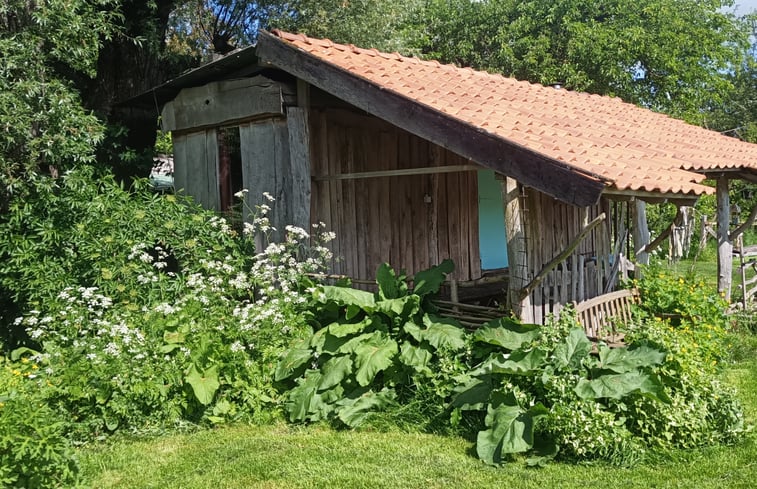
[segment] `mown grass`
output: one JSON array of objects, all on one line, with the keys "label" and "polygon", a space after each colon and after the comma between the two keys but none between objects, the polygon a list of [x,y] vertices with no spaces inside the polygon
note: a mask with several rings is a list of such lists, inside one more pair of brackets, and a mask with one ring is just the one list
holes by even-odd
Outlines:
[{"label": "mown grass", "polygon": [[[324,427],[300,427],[278,424],[269,426],[239,425],[143,440],[121,439],[79,450],[85,484],[97,488],[328,488],[392,488],[425,487],[484,488],[490,487],[549,488],[621,487],[626,488],[752,488],[757,480],[757,436],[750,432],[744,442],[734,446],[656,454],[634,468],[619,468],[603,464],[581,465],[554,463],[538,469],[527,468],[521,459],[500,468],[487,467],[474,456],[472,442],[460,438],[399,432],[339,431]],[[739,361],[726,371],[725,380],[738,387],[749,425],[757,422],[757,337],[742,335],[738,348]]]},{"label": "mown grass", "polygon": [[[757,482],[757,433],[751,432],[739,445],[651,454],[645,462],[631,468],[622,468],[601,464],[581,464],[552,463],[542,468],[527,468],[521,459],[499,468],[486,466],[475,457],[473,442],[460,438],[400,432],[340,431],[318,426],[303,427],[278,424],[267,426],[238,425],[150,439],[120,439],[79,449],[84,484],[97,488],[212,488],[216,489],[257,488],[496,488],[674,488],[753,488]],[[733,363],[724,374],[724,380],[737,388],[744,407],[747,425],[757,425],[757,335],[744,332],[733,337]],[[716,272],[708,260],[694,264],[683,262],[676,266],[681,274],[692,270],[710,283],[716,281]]]}]

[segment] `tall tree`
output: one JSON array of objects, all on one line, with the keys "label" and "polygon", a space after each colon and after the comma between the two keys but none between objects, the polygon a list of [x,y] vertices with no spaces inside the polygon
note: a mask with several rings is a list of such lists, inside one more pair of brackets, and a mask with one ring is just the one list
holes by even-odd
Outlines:
[{"label": "tall tree", "polygon": [[731,82],[723,75],[740,63],[748,36],[737,18],[723,10],[731,0],[429,0],[416,23],[419,35],[414,42],[425,55],[446,61],[498,72],[521,79],[547,84],[559,83],[570,89],[617,96],[637,104],[701,124],[708,108],[721,102],[731,88]]},{"label": "tall tree", "polygon": [[0,212],[10,197],[23,188],[24,181],[40,171],[61,171],[73,165],[94,160],[94,145],[102,139],[103,128],[97,118],[83,108],[77,91],[72,83],[72,79],[90,79],[96,76],[98,52],[103,42],[118,35],[121,16],[115,0],[50,0],[38,3],[28,0],[0,0],[0,120]]}]

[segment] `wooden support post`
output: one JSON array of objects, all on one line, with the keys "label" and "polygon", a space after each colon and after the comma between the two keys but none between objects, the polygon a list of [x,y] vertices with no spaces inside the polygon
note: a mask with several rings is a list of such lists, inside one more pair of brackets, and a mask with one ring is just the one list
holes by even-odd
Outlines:
[{"label": "wooden support post", "polygon": [[729,301],[731,296],[732,266],[732,244],[729,233],[730,215],[729,180],[726,175],[721,175],[717,180],[716,196],[717,200],[717,230],[718,252],[718,292],[724,295],[725,299]]},{"label": "wooden support post", "polygon": [[[637,264],[649,265],[649,255],[647,251],[644,251],[644,247],[650,243],[650,234],[646,214],[646,202],[640,199],[634,199],[634,208],[633,216],[634,220],[633,229],[633,241],[635,253],[635,260]],[[638,274],[640,269],[636,269]]]},{"label": "wooden support post", "polygon": [[525,323],[530,323],[534,320],[530,297],[521,298],[519,294],[529,281],[527,255],[528,251],[525,233],[525,225],[519,185],[515,179],[507,177],[502,182],[502,190],[505,207],[505,221],[509,269],[508,302],[515,316]]},{"label": "wooden support post", "polygon": [[311,172],[308,109],[301,107],[289,107],[287,111],[287,122],[291,177],[291,189],[290,200],[288,204],[290,213],[289,218],[291,223],[309,232],[310,228]]}]

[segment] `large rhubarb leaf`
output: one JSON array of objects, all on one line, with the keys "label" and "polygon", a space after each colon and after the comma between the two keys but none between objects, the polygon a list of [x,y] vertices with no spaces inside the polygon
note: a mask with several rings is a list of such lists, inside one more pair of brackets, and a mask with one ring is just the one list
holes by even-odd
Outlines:
[{"label": "large rhubarb leaf", "polygon": [[414,283],[414,294],[421,296],[438,292],[445,279],[446,275],[454,271],[454,263],[449,259],[445,259],[438,265],[434,266],[427,270],[416,273],[413,279]]},{"label": "large rhubarb leaf", "polygon": [[394,359],[398,352],[398,346],[396,342],[383,334],[376,332],[366,341],[364,341],[355,347],[355,363],[358,367],[356,373],[356,379],[359,385],[366,386],[372,383],[377,373],[389,367],[393,363]]},{"label": "large rhubarb leaf", "polygon": [[346,337],[362,331],[370,327],[372,324],[371,318],[366,318],[361,321],[354,323],[347,323],[335,322],[330,324],[327,328],[329,334],[335,337],[340,338]]},{"label": "large rhubarb leaf", "polygon": [[344,355],[342,356],[332,357],[323,365],[322,372],[322,377],[319,386],[319,390],[323,390],[328,389],[336,385],[341,383],[343,379],[352,373],[353,369],[353,361],[349,355]]},{"label": "large rhubarb leaf", "polygon": [[402,345],[399,360],[405,365],[412,368],[417,371],[421,371],[425,368],[432,357],[432,353],[424,346],[415,346],[408,342],[404,342]]},{"label": "large rhubarb leaf", "polygon": [[379,297],[383,299],[395,299],[407,295],[407,284],[403,273],[399,278],[398,278],[390,265],[386,263],[382,263],[377,270],[377,283],[379,287]]},{"label": "large rhubarb leaf", "polygon": [[516,350],[536,339],[539,335],[539,325],[525,324],[518,323],[508,318],[499,318],[489,322],[484,326],[476,331],[474,335],[474,340],[480,342],[486,343],[505,348],[509,350]]},{"label": "large rhubarb leaf", "polygon": [[507,355],[501,354],[492,355],[489,360],[489,367],[491,372],[496,373],[502,373],[516,375],[526,375],[534,373],[544,366],[548,354],[544,350],[538,349],[534,349],[526,351],[518,350]]},{"label": "large rhubarb leaf", "polygon": [[372,391],[366,392],[356,398],[346,397],[337,402],[337,414],[340,420],[348,426],[353,428],[362,425],[371,414],[394,404],[395,392],[386,388],[377,393]]},{"label": "large rhubarb leaf", "polygon": [[451,403],[451,407],[458,407],[464,410],[483,410],[493,390],[493,380],[491,375],[484,375],[473,379],[463,385],[459,386],[454,389],[455,394]]},{"label": "large rhubarb leaf", "polygon": [[416,295],[410,295],[408,296],[392,299],[385,299],[377,301],[375,305],[375,311],[383,313],[392,318],[399,316],[406,318],[414,314],[419,310],[420,304],[420,298]]},{"label": "large rhubarb leaf", "polygon": [[639,393],[666,403],[671,401],[665,392],[662,384],[657,376],[639,371],[633,371],[620,374],[612,374],[604,375],[592,380],[580,379],[574,390],[580,398],[590,400],[603,398],[620,399],[632,393]]},{"label": "large rhubarb leaf", "polygon": [[535,418],[548,412],[540,403],[526,411],[520,407],[512,394],[500,396],[500,401],[489,406],[485,422],[488,429],[478,433],[476,449],[479,457],[485,462],[493,465],[501,463],[503,454],[508,454],[525,452],[533,447],[533,430]]},{"label": "large rhubarb leaf", "polygon": [[426,329],[422,331],[422,338],[437,349],[444,348],[455,350],[459,350],[465,346],[465,332],[455,320],[439,318],[424,315],[423,320]]},{"label": "large rhubarb leaf", "polygon": [[570,331],[564,343],[559,344],[555,349],[554,355],[557,366],[561,368],[575,370],[579,368],[583,359],[587,357],[590,353],[592,348],[592,343],[588,339],[583,329],[575,328]]},{"label": "large rhubarb leaf", "polygon": [[608,370],[618,373],[630,372],[639,368],[650,367],[661,364],[667,355],[663,352],[650,347],[644,346],[632,349],[626,348],[609,348],[605,346],[600,346],[599,351],[599,368],[603,370]]},{"label": "large rhubarb leaf", "polygon": [[274,374],[274,380],[277,382],[288,378],[297,376],[303,372],[307,362],[312,358],[312,351],[308,348],[293,348],[287,351],[283,358],[280,359]]},{"label": "large rhubarb leaf", "polygon": [[343,306],[356,306],[368,312],[373,312],[375,305],[375,299],[373,294],[368,292],[351,288],[325,285],[327,286],[322,286],[323,296],[327,301],[332,301]]}]

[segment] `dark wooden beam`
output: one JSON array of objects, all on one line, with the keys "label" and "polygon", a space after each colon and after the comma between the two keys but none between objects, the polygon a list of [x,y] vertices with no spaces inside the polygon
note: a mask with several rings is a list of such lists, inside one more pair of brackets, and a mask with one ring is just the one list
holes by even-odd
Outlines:
[{"label": "dark wooden beam", "polygon": [[283,70],[313,85],[403,129],[505,175],[511,176],[520,182],[564,202],[580,206],[589,206],[597,203],[607,182],[597,175],[586,172],[540,154],[521,145],[505,139],[399,94],[385,89],[348,71],[320,59],[269,33],[261,31],[258,38],[257,53],[261,62]]}]

